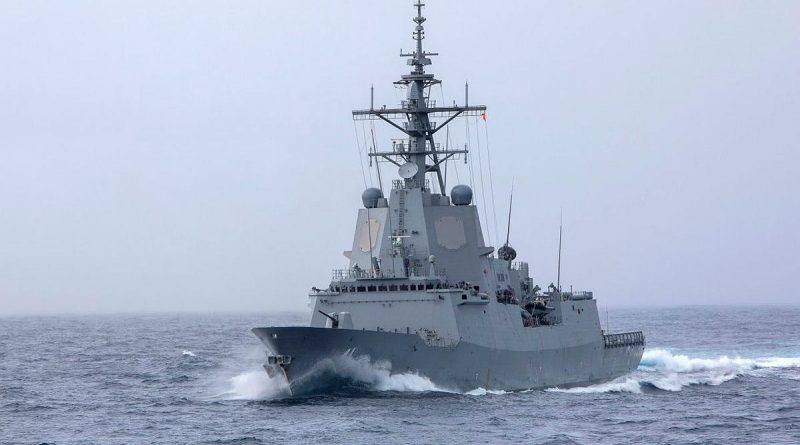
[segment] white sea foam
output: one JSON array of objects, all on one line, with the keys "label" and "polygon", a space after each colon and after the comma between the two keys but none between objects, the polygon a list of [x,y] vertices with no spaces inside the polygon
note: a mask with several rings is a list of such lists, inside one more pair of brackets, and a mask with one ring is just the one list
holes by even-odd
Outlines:
[{"label": "white sea foam", "polygon": [[196,357],[196,354],[191,351],[187,350],[183,350],[182,353],[183,357],[184,356]]},{"label": "white sea foam", "polygon": [[[366,356],[353,357],[350,353],[324,360],[313,367],[302,379],[306,379],[312,384],[324,384],[326,380],[348,381],[375,391],[421,392],[428,391],[448,391],[433,384],[428,378],[412,372],[402,373],[392,373],[391,366],[388,362],[373,362]],[[258,369],[241,373],[227,379],[224,390],[213,399],[234,400],[268,400],[288,397],[292,394],[284,376],[269,377],[263,369]]]},{"label": "white sea foam", "polygon": [[630,377],[625,377],[610,382],[582,387],[576,387],[567,389],[553,388],[547,389],[548,392],[558,392],[582,394],[597,393],[629,392],[634,393],[641,393],[641,388],[640,383],[637,379]]},{"label": "white sea foam", "polygon": [[264,400],[285,397],[290,395],[288,385],[284,378],[270,378],[263,369],[245,372],[230,378],[228,382],[229,389],[216,397],[228,400]]},{"label": "white sea foam", "polygon": [[426,377],[413,372],[399,373],[392,373],[391,363],[384,361],[372,362],[368,356],[354,357],[351,352],[339,356],[324,360],[317,364],[304,379],[325,378],[322,376],[332,374],[343,379],[347,379],[377,391],[409,391],[413,392],[434,391],[448,391],[437,386]]},{"label": "white sea foam", "polygon": [[769,358],[760,359],[756,361],[756,366],[760,368],[800,368],[800,357],[775,357]]},{"label": "white sea foam", "polygon": [[638,370],[629,376],[622,377],[613,381],[596,385],[566,389],[553,388],[547,391],[571,393],[599,393],[618,392],[641,393],[644,384],[666,391],[680,391],[684,388],[693,385],[709,385],[716,386],[745,374],[756,375],[762,370],[781,368],[800,368],[800,357],[775,357],[751,358],[720,356],[713,358],[693,357],[683,354],[675,354],[665,349],[645,350]]},{"label": "white sea foam", "polygon": [[665,349],[655,349],[645,352],[641,360],[640,369],[650,369],[669,372],[681,372],[720,371],[743,373],[749,370],[775,368],[800,368],[800,357],[771,357],[749,358],[721,356],[714,358],[694,358],[681,354],[674,354]]},{"label": "white sea foam", "polygon": [[463,394],[468,395],[476,396],[493,395],[503,395],[508,393],[503,390],[488,390],[482,387],[480,387],[467,392]]},{"label": "white sea foam", "polygon": [[235,374],[219,375],[208,383],[215,395],[208,397],[212,400],[269,400],[285,398],[291,396],[288,384],[283,376],[272,378],[259,365],[259,368]]},{"label": "white sea foam", "polygon": [[204,397],[211,400],[268,400],[284,398],[290,396],[288,384],[283,376],[271,378],[262,367],[264,354],[263,349],[256,347],[234,351],[231,358],[220,364],[221,368],[214,374],[208,376],[208,380],[203,382],[205,395]]},{"label": "white sea foam", "polygon": [[[645,350],[639,369],[630,375],[606,383],[565,389],[553,388],[546,391],[579,394],[604,393],[641,393],[646,385],[667,391],[679,391],[691,385],[719,385],[745,374],[758,375],[759,371],[767,372],[771,369],[782,368],[800,368],[800,357],[779,357],[749,358],[720,356],[716,358],[691,357],[684,354],[675,354],[665,349]],[[423,375],[411,372],[400,373],[392,372],[391,364],[384,361],[373,362],[366,356],[355,357],[350,352],[340,356],[324,360],[313,367],[307,375],[302,377],[312,383],[324,383],[329,379],[339,379],[376,391],[420,392],[428,391],[457,392],[439,386]],[[261,400],[287,397],[291,394],[286,380],[281,376],[270,378],[261,368],[226,378],[226,388],[216,398],[235,400]],[[508,394],[501,390],[490,390],[480,387],[463,394],[473,396],[496,395]]]},{"label": "white sea foam", "polygon": [[644,352],[639,368],[650,369],[665,372],[688,373],[706,371],[741,371],[753,369],[758,365],[756,360],[738,357],[731,358],[727,356],[722,356],[715,358],[694,358],[681,354],[676,355],[665,349],[655,349]]}]

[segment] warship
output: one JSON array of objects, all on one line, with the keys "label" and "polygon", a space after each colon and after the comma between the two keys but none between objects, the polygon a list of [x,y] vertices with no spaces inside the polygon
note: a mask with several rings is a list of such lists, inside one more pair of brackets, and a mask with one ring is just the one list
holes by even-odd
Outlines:
[{"label": "warship", "polygon": [[563,291],[559,281],[546,289],[534,284],[529,264],[516,260],[516,252],[507,241],[496,250],[486,242],[471,188],[467,185],[455,185],[447,196],[443,164],[453,158],[467,160],[468,146],[458,150],[434,141],[439,132],[459,116],[485,117],[486,106],[469,104],[467,87],[463,105],[438,106],[430,97],[431,87],[442,82],[425,70],[435,53],[423,50],[424,31],[423,2],[417,1],[412,34],[416,50],[402,54],[411,69],[394,84],[407,91],[398,108],[376,107],[351,112],[354,120],[379,120],[402,134],[387,151],[371,149],[368,156],[396,165],[399,178],[393,180],[387,197],[381,188],[367,188],[363,193],[351,249],[344,252],[350,266],[334,271],[330,285],[309,291],[314,306],[310,326],[258,327],[251,330],[268,348],[265,368],[271,377],[285,378],[293,395],[306,394],[321,390],[320,373],[338,357],[349,357],[383,364],[394,373],[413,373],[426,378],[439,387],[457,391],[477,389],[510,390],[588,385],[611,380],[637,369],[646,344],[642,332],[609,333],[602,330],[596,301],[591,291]]}]

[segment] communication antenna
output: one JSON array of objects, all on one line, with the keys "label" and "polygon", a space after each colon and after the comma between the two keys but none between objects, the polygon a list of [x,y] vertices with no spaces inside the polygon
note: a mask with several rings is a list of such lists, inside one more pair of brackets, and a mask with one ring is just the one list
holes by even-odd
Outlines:
[{"label": "communication antenna", "polygon": [[514,182],[512,177],[512,183],[510,197],[508,214],[507,229],[507,234],[505,246],[509,244],[510,233],[511,217],[511,216],[513,200],[513,194]]},{"label": "communication antenna", "polygon": [[[436,133],[445,128],[458,116],[473,117],[482,116],[487,107],[480,105],[469,105],[467,87],[465,86],[465,105],[438,106],[430,98],[431,87],[442,83],[426,70],[432,63],[431,57],[439,54],[422,49],[425,36],[424,24],[427,19],[421,14],[425,3],[420,0],[415,0],[416,16],[412,19],[414,23],[413,39],[415,50],[407,52],[400,51],[400,56],[407,58],[411,71],[393,84],[407,89],[406,100],[401,101],[401,106],[393,108],[381,107],[376,109],[374,101],[374,89],[370,87],[369,109],[355,110],[351,113],[354,120],[383,121],[406,136],[406,142],[398,150],[386,151],[378,151],[374,140],[370,151],[365,131],[363,136],[365,148],[371,158],[392,163],[398,167],[405,164],[414,164],[417,168],[407,167],[402,170],[400,176],[404,179],[403,187],[407,189],[429,189],[426,181],[428,172],[434,174],[440,193],[446,193],[445,176],[446,162],[463,153],[466,163],[468,148],[452,149],[447,142],[443,148],[438,148],[435,141]],[[437,124],[431,121],[434,116],[444,118],[442,122]],[[464,125],[468,132],[470,125]],[[373,134],[373,139],[379,135]]]},{"label": "communication antenna", "polygon": [[419,169],[416,163],[408,162],[399,167],[398,174],[401,178],[406,179],[412,179],[417,173]]},{"label": "communication antenna", "polygon": [[[381,177],[380,162],[375,162],[379,187],[379,188],[383,194],[382,178]],[[372,145],[372,153],[376,152],[376,147],[375,134],[374,125],[371,125],[370,131],[371,129]],[[370,162],[372,162],[372,157],[370,157]]]},{"label": "communication antenna", "polygon": [[516,251],[509,244],[510,235],[511,213],[513,201],[513,179],[512,181],[512,186],[509,204],[508,218],[507,229],[507,234],[506,241],[504,245],[498,249],[498,257],[503,260],[508,261],[508,266],[510,270],[512,265],[511,263],[516,257]]},{"label": "communication antenna", "polygon": [[560,212],[559,235],[558,263],[557,270],[557,289],[560,293],[561,289],[560,282],[561,268],[561,264],[562,242],[562,237],[563,215],[563,209],[561,209]]}]

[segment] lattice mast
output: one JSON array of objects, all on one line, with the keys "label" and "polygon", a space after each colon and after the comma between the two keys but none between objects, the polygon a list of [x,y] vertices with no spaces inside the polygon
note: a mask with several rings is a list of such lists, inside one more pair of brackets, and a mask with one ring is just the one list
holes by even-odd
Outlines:
[{"label": "lattice mast", "polygon": [[[413,68],[410,73],[401,76],[401,80],[393,83],[407,87],[407,98],[401,104],[400,108],[385,108],[375,109],[372,102],[368,110],[353,110],[353,119],[383,120],[407,136],[407,143],[393,144],[392,151],[374,151],[368,154],[372,157],[379,157],[400,167],[406,166],[406,170],[415,173],[404,176],[406,188],[425,188],[426,173],[435,173],[441,193],[445,193],[445,184],[441,169],[442,164],[457,154],[466,154],[468,149],[437,149],[433,136],[459,115],[477,115],[487,110],[484,105],[468,106],[468,94],[465,88],[465,102],[463,106],[438,107],[429,97],[432,86],[441,83],[433,74],[425,72],[425,66],[432,63],[429,57],[439,54],[422,50],[425,36],[423,24],[426,20],[422,13],[423,3],[419,1],[413,5],[417,8],[417,16],[412,19],[416,25],[412,35],[416,45],[415,51],[408,53],[401,52],[401,57],[408,57],[407,64]],[[438,117],[446,119],[440,126],[430,118]]]}]

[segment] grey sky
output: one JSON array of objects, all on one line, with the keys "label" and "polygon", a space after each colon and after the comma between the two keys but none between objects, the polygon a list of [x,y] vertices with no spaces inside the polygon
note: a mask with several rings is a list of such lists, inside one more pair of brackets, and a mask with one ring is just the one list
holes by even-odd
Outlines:
[{"label": "grey sky", "polygon": [[[347,264],[341,252],[350,246],[363,184],[350,110],[368,105],[370,83],[375,84],[377,104],[394,104],[400,97],[390,83],[407,70],[397,51],[411,47],[411,1],[171,2],[23,1],[1,2],[0,29],[0,313],[305,309],[307,289],[328,284],[331,269]],[[503,225],[512,176],[516,187],[512,243],[542,284],[555,280],[559,207],[564,209],[564,283],[594,290],[601,304],[797,303],[800,266],[800,123],[800,1],[720,1],[494,2],[430,0],[427,9],[427,48],[441,52],[430,69],[442,80],[445,100],[463,102],[463,81],[470,81],[470,102],[489,105],[488,127],[498,224]],[[380,127],[381,142],[398,135]]]}]

